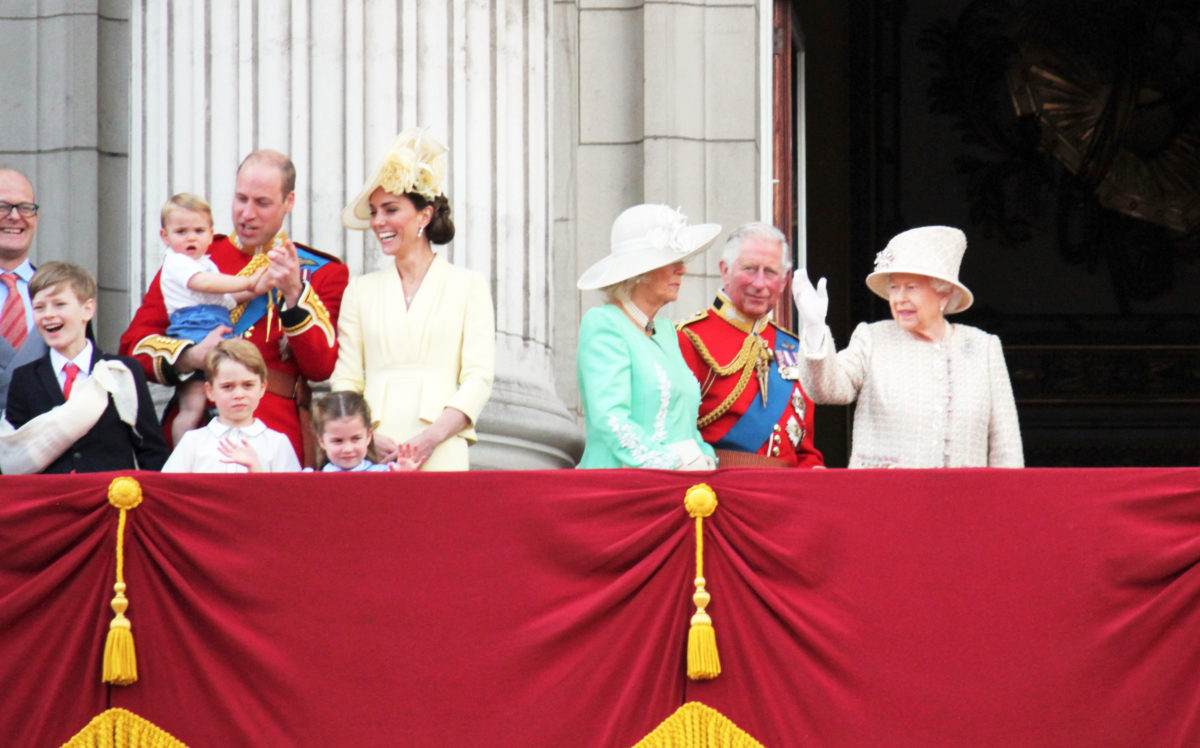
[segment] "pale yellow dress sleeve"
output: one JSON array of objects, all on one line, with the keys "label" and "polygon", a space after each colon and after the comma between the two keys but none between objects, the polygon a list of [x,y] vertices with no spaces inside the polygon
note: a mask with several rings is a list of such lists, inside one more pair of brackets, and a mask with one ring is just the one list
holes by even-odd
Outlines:
[{"label": "pale yellow dress sleeve", "polygon": [[361,324],[361,302],[358,276],[351,279],[343,295],[339,316],[337,333],[338,341],[338,355],[335,367],[330,380],[331,391],[348,390],[363,394],[365,386],[363,335]]},{"label": "pale yellow dress sleeve", "polygon": [[473,427],[492,391],[495,363],[495,322],[490,289],[482,275],[470,272],[461,348],[461,361],[458,379],[459,387],[446,405],[463,412],[471,422],[460,434],[471,432],[470,439],[474,441]]}]

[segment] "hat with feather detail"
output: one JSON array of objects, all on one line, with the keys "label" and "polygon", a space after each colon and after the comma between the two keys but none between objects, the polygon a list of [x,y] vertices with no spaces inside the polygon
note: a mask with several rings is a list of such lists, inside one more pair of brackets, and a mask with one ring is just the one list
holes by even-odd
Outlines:
[{"label": "hat with feather detail", "polygon": [[441,194],[446,171],[446,158],[447,148],[427,133],[428,128],[409,128],[398,134],[379,164],[360,192],[342,211],[342,224],[350,229],[363,230],[370,228],[370,196],[380,186],[387,192],[394,195],[413,193],[419,194],[430,202]]}]

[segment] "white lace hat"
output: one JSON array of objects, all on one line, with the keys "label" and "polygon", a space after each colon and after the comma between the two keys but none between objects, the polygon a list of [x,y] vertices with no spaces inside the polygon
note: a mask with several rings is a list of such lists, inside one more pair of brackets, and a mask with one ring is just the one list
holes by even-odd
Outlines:
[{"label": "white lace hat", "polygon": [[441,193],[446,171],[446,147],[427,134],[427,128],[408,128],[397,135],[392,144],[360,192],[344,209],[342,215],[343,225],[350,229],[365,230],[370,228],[370,196],[379,186],[395,196],[411,192],[420,194],[430,202]]},{"label": "white lace hat", "polygon": [[957,292],[952,294],[943,313],[948,314],[964,311],[973,304],[973,293],[958,280],[959,267],[967,245],[966,236],[960,229],[946,226],[927,226],[907,230],[893,237],[875,259],[875,271],[867,276],[866,285],[877,295],[885,299],[889,298],[888,290],[889,276],[894,273],[903,273],[920,275],[945,281],[953,285]]},{"label": "white lace hat", "polygon": [[702,251],[719,235],[722,227],[718,224],[687,225],[687,218],[679,210],[658,204],[642,204],[628,208],[617,217],[612,226],[610,242],[610,254],[588,268],[578,280],[577,287],[581,290],[591,290],[603,288],[656,269],[685,260]]}]

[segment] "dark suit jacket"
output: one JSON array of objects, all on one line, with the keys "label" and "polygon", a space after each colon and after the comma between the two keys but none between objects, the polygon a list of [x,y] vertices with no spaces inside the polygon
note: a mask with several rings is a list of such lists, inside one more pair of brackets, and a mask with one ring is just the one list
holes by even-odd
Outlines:
[{"label": "dark suit jacket", "polygon": [[22,365],[29,363],[46,354],[48,350],[39,332],[35,329],[30,332],[25,342],[19,350],[14,349],[6,338],[0,337],[0,412],[4,411],[7,398],[7,394],[13,372]]},{"label": "dark suit jacket", "polygon": [[[140,469],[159,471],[169,454],[141,366],[132,359],[105,354],[93,345],[93,367],[100,360],[118,360],[133,372],[138,394],[138,409],[136,431],[121,421],[111,395],[106,409],[93,428],[42,472],[50,473],[91,472]],[[47,351],[42,357],[15,370],[9,390],[5,418],[15,427],[19,427],[33,418],[65,402]]]}]

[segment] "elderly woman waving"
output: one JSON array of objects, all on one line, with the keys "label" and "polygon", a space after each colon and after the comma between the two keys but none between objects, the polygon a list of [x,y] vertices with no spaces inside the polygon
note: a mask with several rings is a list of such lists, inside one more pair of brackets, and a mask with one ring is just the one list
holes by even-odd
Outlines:
[{"label": "elderly woman waving", "polygon": [[711,447],[702,441],[696,423],[701,396],[698,384],[682,357],[672,321],[654,317],[665,304],[676,299],[685,270],[684,261],[706,248],[720,232],[719,224],[687,225],[685,216],[668,206],[645,204],[626,209],[612,224],[610,254],[587,270],[576,284],[582,290],[602,289],[609,302],[586,312],[581,323],[577,360],[578,377],[586,423],[586,446],[579,468],[634,467],[669,469],[712,469],[715,465]]},{"label": "elderly woman waving", "polygon": [[888,300],[893,320],[858,324],[847,348],[836,354],[832,337],[824,322],[829,302],[823,277],[815,289],[804,272],[797,273],[792,284],[797,306],[804,323],[802,383],[817,403],[846,404],[857,400],[849,468],[895,467],[916,468],[992,466],[1023,467],[1023,453],[1014,399],[999,339],[976,328],[948,322],[945,315],[963,311],[973,303],[973,294],[957,278],[966,245],[966,236],[955,227],[931,226],[908,230],[894,237],[879,255],[865,284],[877,295]]}]

